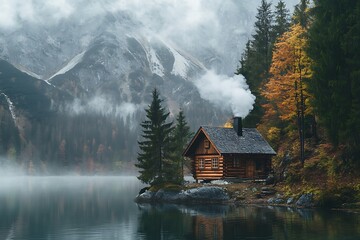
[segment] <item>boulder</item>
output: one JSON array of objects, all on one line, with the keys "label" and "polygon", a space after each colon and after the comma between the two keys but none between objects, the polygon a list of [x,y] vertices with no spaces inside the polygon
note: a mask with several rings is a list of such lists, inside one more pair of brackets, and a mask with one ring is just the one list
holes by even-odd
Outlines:
[{"label": "boulder", "polygon": [[268,205],[269,204],[281,204],[285,202],[286,201],[282,198],[274,197],[270,198],[267,200]]},{"label": "boulder", "polygon": [[179,191],[172,191],[168,190],[160,189],[153,195],[153,200],[155,201],[172,202],[176,202],[180,200],[182,196]]},{"label": "boulder", "polygon": [[135,201],[138,202],[151,202],[155,194],[155,193],[151,191],[145,190],[145,192],[143,192],[140,194],[136,196]]},{"label": "boulder", "polygon": [[208,187],[203,187],[195,188],[187,190],[182,193],[187,197],[184,198],[188,201],[205,202],[224,202],[229,200],[230,198],[228,194],[225,190],[224,188],[218,187],[214,187],[210,186]]},{"label": "boulder", "polygon": [[309,193],[305,194],[301,195],[301,196],[296,203],[297,206],[302,207],[309,208],[314,206],[314,202],[313,195],[312,193]]},{"label": "boulder", "polygon": [[289,200],[285,201],[287,202],[285,203],[289,205],[294,203],[294,199],[295,198],[291,197],[287,199]]},{"label": "boulder", "polygon": [[146,191],[138,195],[135,199],[136,202],[154,202],[161,203],[159,202],[176,203],[187,203],[191,202],[200,203],[223,203],[229,201],[230,197],[225,189],[221,187],[206,186],[202,187],[179,191],[175,191],[171,190],[161,189],[156,192]]}]

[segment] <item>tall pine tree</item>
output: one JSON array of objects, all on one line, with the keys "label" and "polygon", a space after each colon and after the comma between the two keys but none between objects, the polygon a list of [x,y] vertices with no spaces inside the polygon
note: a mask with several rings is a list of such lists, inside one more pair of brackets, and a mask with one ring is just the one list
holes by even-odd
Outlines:
[{"label": "tall pine tree", "polygon": [[141,151],[138,155],[136,167],[140,168],[138,179],[145,183],[152,184],[150,185],[160,184],[170,180],[174,177],[171,172],[172,164],[173,141],[172,142],[171,134],[173,130],[172,123],[167,121],[169,114],[161,104],[162,101],[156,88],[153,90],[152,97],[152,101],[146,110],[146,120],[141,123],[141,127],[143,128],[143,132],[142,136],[143,140],[138,142]]},{"label": "tall pine tree", "polygon": [[246,79],[250,89],[256,97],[256,100],[253,111],[244,120],[244,125],[251,127],[255,127],[259,123],[263,113],[262,104],[264,104],[264,100],[260,93],[262,88],[268,77],[271,60],[272,46],[273,42],[272,31],[273,14],[271,10],[271,3],[269,3],[265,0],[262,0],[261,5],[259,6],[255,24],[255,33],[252,35],[253,39],[248,42],[244,53],[240,61],[240,65],[236,71],[236,74],[242,74]]},{"label": "tall pine tree", "polygon": [[304,28],[308,28],[310,22],[309,5],[309,0],[301,0],[300,3],[295,6],[293,17],[293,21],[295,24],[299,24]]},{"label": "tall pine tree", "polygon": [[274,40],[275,43],[276,41],[276,39],[288,30],[290,26],[290,13],[288,9],[286,8],[286,4],[282,1],[280,0],[276,6],[275,5],[274,20],[274,24],[273,28],[272,33]]},{"label": "tall pine tree", "polygon": [[182,156],[183,151],[184,151],[187,144],[190,139],[191,135],[190,127],[188,125],[185,118],[184,112],[181,109],[179,113],[177,116],[176,121],[176,125],[174,131],[174,140],[176,148],[175,151],[175,156],[177,164],[179,175],[180,177],[179,182],[182,182],[184,177],[184,173],[185,157]]}]

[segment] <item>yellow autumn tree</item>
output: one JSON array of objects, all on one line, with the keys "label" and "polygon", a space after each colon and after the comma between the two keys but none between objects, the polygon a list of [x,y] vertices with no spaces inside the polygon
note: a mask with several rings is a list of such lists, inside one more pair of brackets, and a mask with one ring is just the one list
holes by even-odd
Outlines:
[{"label": "yellow autumn tree", "polygon": [[[265,86],[263,94],[272,106],[265,106],[266,111],[269,111],[271,115],[276,112],[281,120],[290,121],[297,119],[298,112],[301,108],[303,103],[304,113],[308,114],[312,112],[312,108],[309,104],[309,95],[306,82],[311,76],[311,71],[310,69],[311,61],[306,54],[305,49],[307,45],[306,30],[298,24],[291,26],[289,31],[284,33],[278,40],[275,46],[273,54],[272,63],[270,69],[270,77],[268,82]],[[301,95],[303,95],[303,99],[301,99]]]},{"label": "yellow autumn tree", "polygon": [[312,110],[309,101],[310,96],[307,90],[307,81],[312,75],[310,68],[311,64],[311,60],[306,54],[305,49],[307,45],[306,29],[299,24],[295,24],[280,37],[274,47],[272,62],[270,69],[270,77],[262,94],[268,100],[267,104],[263,106],[265,110],[265,118],[271,119],[278,118],[291,124],[295,124],[298,128],[299,132],[300,148],[300,157],[302,164],[304,161],[304,121],[305,115],[311,114]]}]

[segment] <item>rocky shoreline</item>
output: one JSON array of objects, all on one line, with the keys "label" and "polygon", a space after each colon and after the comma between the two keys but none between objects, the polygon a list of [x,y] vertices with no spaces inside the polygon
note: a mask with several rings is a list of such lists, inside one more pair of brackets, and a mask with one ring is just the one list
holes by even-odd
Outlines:
[{"label": "rocky shoreline", "polygon": [[161,189],[157,191],[153,191],[147,190],[135,197],[135,201],[139,203],[179,203],[183,204],[188,203],[205,203],[212,204],[216,203],[218,204],[229,203],[231,199],[226,189],[222,187],[214,186],[202,186],[204,187],[190,188],[191,189],[177,191],[173,190]]},{"label": "rocky shoreline", "polygon": [[301,194],[299,198],[290,197],[286,197],[273,188],[264,186],[260,187],[262,188],[252,186],[250,189],[248,185],[235,184],[243,187],[238,189],[234,185],[228,186],[219,186],[215,185],[205,186],[188,186],[188,189],[180,190],[174,190],[162,188],[156,191],[144,190],[136,196],[135,201],[138,203],[166,203],[189,204],[197,203],[206,204],[222,204],[247,205],[251,204],[272,205],[280,205],[297,207],[302,208],[311,208],[315,206],[314,195],[310,193]]}]

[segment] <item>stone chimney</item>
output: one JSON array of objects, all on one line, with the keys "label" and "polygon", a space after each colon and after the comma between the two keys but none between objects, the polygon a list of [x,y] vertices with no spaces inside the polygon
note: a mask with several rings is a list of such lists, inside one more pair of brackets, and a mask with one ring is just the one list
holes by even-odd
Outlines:
[{"label": "stone chimney", "polygon": [[233,128],[236,132],[238,136],[242,136],[243,133],[242,128],[242,118],[240,117],[234,117],[233,120]]}]

